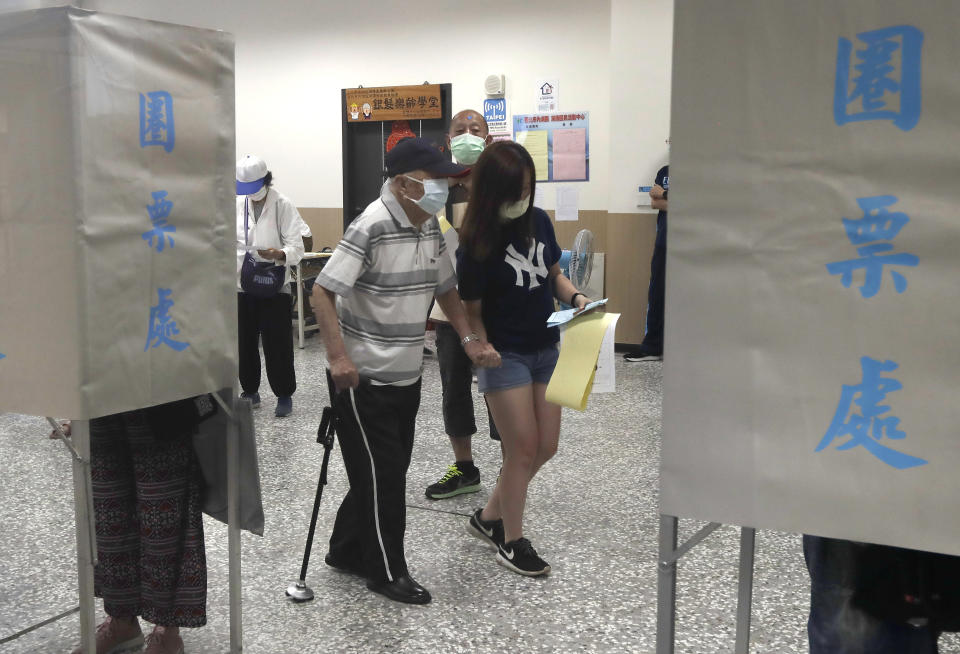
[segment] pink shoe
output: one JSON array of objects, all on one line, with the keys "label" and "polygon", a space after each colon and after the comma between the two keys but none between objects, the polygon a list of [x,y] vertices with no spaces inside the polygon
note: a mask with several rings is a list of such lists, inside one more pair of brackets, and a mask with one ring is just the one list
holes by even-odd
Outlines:
[{"label": "pink shoe", "polygon": [[183,654],[184,650],[184,645],[182,639],[178,633],[169,633],[166,628],[158,625],[146,639],[146,648],[143,654]]},{"label": "pink shoe", "polygon": [[[96,636],[96,654],[118,654],[138,650],[143,646],[144,638],[138,622],[134,621],[134,627],[109,616],[97,627]],[[76,648],[72,654],[82,654],[82,648]]]}]

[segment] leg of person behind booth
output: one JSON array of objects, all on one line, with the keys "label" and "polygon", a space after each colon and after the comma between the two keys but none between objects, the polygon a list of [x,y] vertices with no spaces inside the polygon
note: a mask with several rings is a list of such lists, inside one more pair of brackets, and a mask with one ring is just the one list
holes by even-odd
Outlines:
[{"label": "leg of person behind booth", "polygon": [[294,365],[291,297],[289,293],[279,293],[272,297],[259,299],[260,307],[260,328],[268,381],[277,399],[276,417],[286,417],[292,413],[292,396],[296,389],[296,381]]},{"label": "leg of person behind booth", "polygon": [[103,599],[108,618],[97,630],[97,652],[108,652],[140,647],[144,641],[137,616],[157,625],[146,641],[148,654],[180,653],[184,650],[179,627],[200,627],[206,623],[206,566],[200,500],[200,475],[192,444],[192,432],[159,434],[140,410],[90,420],[91,467],[96,533],[99,562],[95,569],[95,594]]},{"label": "leg of person behind booth", "polygon": [[883,621],[872,616],[853,605],[858,555],[864,545],[850,541],[805,535],[803,539],[803,550],[811,581],[811,599],[808,631],[810,654],[937,654],[938,634],[927,628]]},{"label": "leg of person behind booth", "polygon": [[[338,511],[330,541],[330,548],[325,560],[329,566],[366,578],[368,588],[398,602],[422,605],[431,601],[430,593],[410,577],[404,553],[405,517],[405,480],[412,452],[416,416],[419,406],[421,381],[405,386],[379,386],[363,380],[357,388],[333,393],[333,405],[337,415],[337,435],[350,487]],[[334,386],[328,371],[328,385]]]}]

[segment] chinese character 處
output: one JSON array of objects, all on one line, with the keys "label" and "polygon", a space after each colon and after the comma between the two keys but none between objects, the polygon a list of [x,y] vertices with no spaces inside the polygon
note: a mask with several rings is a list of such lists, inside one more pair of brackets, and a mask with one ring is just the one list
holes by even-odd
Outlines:
[{"label": "chinese character \u8655", "polygon": [[[831,275],[841,275],[841,284],[849,289],[855,270],[864,269],[864,282],[860,289],[861,297],[870,298],[877,294],[881,286],[884,265],[916,267],[920,261],[916,255],[908,253],[880,254],[894,249],[891,242],[910,218],[902,212],[890,212],[886,208],[898,201],[897,196],[874,196],[856,200],[865,214],[862,218],[853,220],[844,218],[843,222],[849,241],[856,246],[861,258],[829,263],[825,266]],[[907,287],[907,277],[892,269],[890,273],[897,293],[903,293]]]},{"label": "chinese character \u8655", "polygon": [[188,347],[190,343],[173,340],[172,337],[180,333],[176,323],[168,312],[174,305],[174,301],[170,299],[171,289],[158,288],[158,303],[156,307],[151,307],[148,328],[148,334],[144,350],[166,345],[178,352]]},{"label": "chinese character \u8655", "polygon": [[156,91],[139,95],[140,109],[140,146],[162,146],[168,154],[175,148],[175,128],[172,96],[167,91]]},{"label": "chinese character \u8655", "polygon": [[170,214],[174,204],[166,198],[168,192],[160,190],[152,193],[154,204],[146,206],[154,228],[142,233],[142,239],[146,241],[151,248],[156,247],[157,252],[163,252],[167,240],[171,248],[175,247],[172,233],[176,232],[176,227],[168,223],[166,219]]},{"label": "chinese character \u8655", "polygon": [[897,428],[901,420],[894,416],[880,417],[891,410],[889,406],[881,404],[888,393],[902,389],[902,383],[894,378],[880,376],[884,372],[891,372],[899,367],[897,363],[889,360],[883,362],[867,357],[861,357],[862,381],[858,386],[842,385],[841,397],[828,430],[814,451],[820,452],[842,437],[849,436],[848,440],[835,446],[837,451],[845,451],[861,446],[884,463],[899,470],[926,464],[926,460],[904,453],[881,444],[882,439],[903,440],[907,433]]},{"label": "chinese character \u8655", "polygon": [[[875,120],[890,120],[902,130],[908,131],[918,124],[921,112],[921,52],[924,36],[922,31],[912,26],[900,25],[861,33],[856,36],[864,48],[856,50],[856,65],[851,60],[855,48],[850,40],[841,37],[838,41],[834,103],[834,116],[837,126],[852,122]],[[857,72],[851,80],[851,67]],[[899,71],[894,64],[899,63]]]}]

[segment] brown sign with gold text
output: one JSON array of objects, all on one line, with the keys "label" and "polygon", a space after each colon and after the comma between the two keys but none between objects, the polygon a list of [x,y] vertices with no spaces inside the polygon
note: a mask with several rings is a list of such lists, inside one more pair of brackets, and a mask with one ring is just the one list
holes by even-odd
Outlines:
[{"label": "brown sign with gold text", "polygon": [[442,117],[440,85],[418,85],[412,86],[377,87],[345,89],[347,122],[407,120],[418,119],[433,119]]}]

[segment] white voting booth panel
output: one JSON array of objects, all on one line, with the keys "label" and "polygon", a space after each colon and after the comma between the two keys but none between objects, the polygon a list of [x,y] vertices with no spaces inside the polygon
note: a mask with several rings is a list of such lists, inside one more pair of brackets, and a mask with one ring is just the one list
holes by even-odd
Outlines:
[{"label": "white voting booth panel", "polygon": [[0,357],[0,410],[84,419],[162,403],[233,386],[236,378],[236,315],[234,229],[234,112],[233,39],[228,34],[61,7],[6,15],[0,21]]},{"label": "white voting booth panel", "polygon": [[949,2],[751,0],[734,3],[682,0],[676,3],[673,90],[670,235],[667,270],[661,514],[960,554],[960,446],[960,347],[956,347],[960,320],[960,185],[957,173],[960,4]]}]

